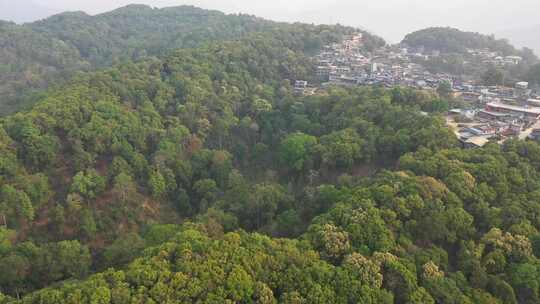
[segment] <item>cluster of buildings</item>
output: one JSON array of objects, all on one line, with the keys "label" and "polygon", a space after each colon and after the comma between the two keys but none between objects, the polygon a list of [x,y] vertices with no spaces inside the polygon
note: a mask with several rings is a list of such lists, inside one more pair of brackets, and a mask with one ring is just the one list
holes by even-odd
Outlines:
[{"label": "cluster of buildings", "polygon": [[496,102],[500,101],[512,104],[521,103],[519,104],[530,103],[536,106],[540,106],[540,101],[533,98],[534,97],[533,90],[530,89],[527,82],[517,82],[514,87],[496,86],[487,86],[474,84],[473,82],[461,82],[456,80],[452,84],[454,97],[462,98],[465,101],[474,104],[478,103],[483,104],[494,101]]},{"label": "cluster of buildings", "polygon": [[410,53],[405,49],[393,47],[384,47],[369,54],[362,53],[362,35],[358,34],[347,38],[343,42],[326,46],[315,58],[317,62],[317,77],[323,82],[323,86],[334,85],[354,86],[359,85],[381,85],[389,87],[401,85],[421,89],[436,89],[441,82],[453,82],[452,76],[447,74],[433,74],[429,72],[420,65],[413,62],[415,57],[425,55],[414,53]]},{"label": "cluster of buildings", "polygon": [[[397,46],[381,48],[370,53],[362,53],[362,34],[357,34],[346,38],[343,42],[326,46],[315,58],[317,65],[317,75],[322,83],[322,87],[333,85],[349,86],[370,85],[380,85],[388,87],[403,86],[428,90],[437,89],[441,83],[448,83],[455,98],[462,100],[466,106],[449,111],[447,118],[448,125],[453,128],[462,145],[467,148],[481,147],[491,141],[502,143],[507,139],[512,137],[540,139],[540,96],[534,95],[527,82],[517,82],[514,87],[488,86],[479,85],[474,81],[464,81],[460,78],[449,74],[436,74],[428,72],[422,65],[415,63],[420,59],[425,60],[440,56],[440,52],[432,52],[428,54],[422,49],[408,49]],[[477,57],[477,61],[487,64],[504,65],[519,65],[523,58],[516,56],[501,56],[495,52],[482,49],[480,50],[467,50],[471,56]],[[296,81],[294,88],[295,93],[301,95],[315,94],[316,88],[309,86],[306,81]]]},{"label": "cluster of buildings", "polygon": [[[413,49],[399,46],[385,46],[370,53],[362,52],[362,34],[356,34],[346,38],[343,42],[325,46],[321,52],[315,57],[317,64],[317,77],[323,82],[323,86],[334,85],[354,86],[359,85],[381,85],[389,87],[396,86],[403,86],[421,89],[435,89],[443,82],[449,83],[459,91],[475,93],[479,89],[486,88],[470,88],[453,75],[442,73],[431,73],[415,62],[441,56],[439,51],[426,52],[422,47]],[[485,49],[471,49],[467,52],[478,59],[476,61],[499,66],[518,65],[523,59],[518,56],[501,56],[496,52]]]},{"label": "cluster of buildings", "polygon": [[526,82],[517,82],[514,88],[500,87],[489,87],[483,88],[475,87],[461,88],[466,91],[456,91],[456,96],[462,96],[468,106],[463,109],[454,109],[450,111],[446,121],[453,128],[464,147],[468,148],[475,147],[480,147],[491,141],[503,142],[509,138],[517,137],[521,139],[529,138],[534,139],[540,138],[540,99],[533,95]]},{"label": "cluster of buildings", "polygon": [[317,88],[309,85],[307,81],[301,80],[296,80],[294,86],[294,93],[298,95],[302,95],[306,96],[315,94]]},{"label": "cluster of buildings", "polygon": [[489,65],[504,66],[509,66],[516,65],[520,64],[523,60],[523,58],[519,56],[501,56],[496,52],[491,51],[488,49],[470,49],[466,51],[471,55],[478,58],[482,62]]}]

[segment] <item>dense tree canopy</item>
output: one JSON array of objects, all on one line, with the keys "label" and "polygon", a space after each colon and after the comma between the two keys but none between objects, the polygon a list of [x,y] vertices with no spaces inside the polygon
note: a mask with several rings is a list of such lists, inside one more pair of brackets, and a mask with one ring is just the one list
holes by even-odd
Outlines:
[{"label": "dense tree canopy", "polygon": [[[62,13],[40,21],[22,25],[0,21],[0,115],[13,112],[29,106],[39,98],[39,92],[43,89],[64,81],[77,72],[107,67],[117,63],[143,59],[154,56],[162,57],[179,48],[195,48],[209,42],[237,39],[256,32],[266,32],[278,29],[292,29],[295,25],[273,22],[247,15],[227,15],[217,11],[210,11],[188,6],[174,7],[159,9],[143,5],[130,5],[107,13],[91,16],[81,12]],[[306,50],[316,51],[327,41],[320,35],[311,34],[305,41]],[[365,32],[366,48],[373,49],[384,44],[384,40]],[[322,35],[334,35],[329,31]]]},{"label": "dense tree canopy", "polygon": [[495,37],[473,32],[465,32],[454,28],[444,27],[434,27],[421,30],[409,34],[403,39],[402,43],[411,47],[423,47],[429,50],[436,50],[447,53],[466,53],[467,49],[488,49],[493,51],[500,52],[504,55],[514,55],[518,52],[507,40],[501,39],[496,39]]}]

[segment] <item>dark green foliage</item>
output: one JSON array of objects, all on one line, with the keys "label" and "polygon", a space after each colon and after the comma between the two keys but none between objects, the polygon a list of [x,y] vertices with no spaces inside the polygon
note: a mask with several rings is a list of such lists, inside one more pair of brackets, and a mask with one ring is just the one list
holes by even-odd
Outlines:
[{"label": "dark green foliage", "polygon": [[64,241],[56,243],[49,243],[39,246],[29,242],[22,243],[12,248],[11,252],[1,258],[1,272],[0,279],[3,289],[10,290],[17,294],[35,288],[42,288],[56,281],[72,278],[81,278],[88,274],[91,264],[91,257],[88,248],[82,245],[77,241]]},{"label": "dark green foliage", "polygon": [[[91,16],[81,12],[62,13],[37,22],[21,25],[0,21],[0,115],[4,115],[27,107],[41,97],[39,91],[55,84],[64,82],[78,71],[86,71],[135,60],[143,60],[154,56],[163,57],[180,48],[195,48],[210,42],[238,39],[256,32],[269,32],[277,29],[291,30],[294,26],[270,21],[247,15],[227,15],[217,11],[211,11],[189,6],[174,7],[158,9],[143,5],[130,5],[107,13]],[[306,52],[316,52],[329,39],[340,37],[335,32],[327,31],[323,33],[310,33],[305,39],[304,47]],[[384,45],[384,41],[378,37],[365,33],[366,48],[371,49]]]},{"label": "dark green foliage", "polygon": [[317,137],[307,135],[302,133],[295,133],[290,135],[281,142],[280,155],[282,161],[284,165],[291,168],[291,171],[303,172],[310,168],[310,163],[313,163],[314,149],[317,142]]},{"label": "dark green foliage", "polygon": [[494,37],[472,32],[464,32],[457,29],[446,27],[436,27],[425,29],[408,34],[402,42],[411,47],[423,47],[429,50],[436,50],[447,53],[466,53],[467,49],[488,49],[500,52],[504,55],[513,55],[516,51],[512,45],[507,40],[501,39],[499,40]]},{"label": "dark green foliage", "polygon": [[540,64],[535,64],[537,65],[534,65],[530,68],[526,77],[527,81],[531,84],[536,86],[540,85]]},{"label": "dark green foliage", "polygon": [[490,66],[485,72],[482,76],[482,81],[483,81],[485,85],[491,86],[504,85],[504,71],[493,66]]},{"label": "dark green foliage", "polygon": [[[512,86],[517,81],[528,79],[533,84],[537,84],[534,65],[538,63],[538,58],[528,47],[518,50],[505,39],[497,39],[493,36],[484,35],[479,33],[461,31],[457,29],[445,27],[435,27],[421,30],[408,34],[402,41],[403,45],[419,50],[423,49],[426,54],[436,51],[441,52],[436,56],[431,56],[428,60],[420,59],[414,60],[434,73],[449,73],[453,75],[465,75],[483,80],[486,85],[501,85]],[[520,56],[523,60],[516,65],[493,67],[487,66],[482,57],[470,55],[469,50],[488,50],[502,56]]]}]

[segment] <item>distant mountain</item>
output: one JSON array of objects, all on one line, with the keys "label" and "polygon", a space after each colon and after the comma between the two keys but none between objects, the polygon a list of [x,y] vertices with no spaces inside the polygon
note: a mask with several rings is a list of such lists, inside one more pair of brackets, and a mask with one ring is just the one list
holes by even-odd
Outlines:
[{"label": "distant mountain", "polygon": [[[440,53],[440,56],[434,56],[430,58],[422,59],[416,59],[416,62],[422,65],[433,73],[449,73],[455,75],[466,75],[475,79],[479,79],[483,77],[489,65],[496,64],[495,56],[518,56],[523,59],[517,64],[501,66],[505,71],[505,78],[508,83],[516,82],[526,78],[529,68],[539,61],[538,57],[529,49],[518,49],[506,39],[500,39],[493,35],[487,35],[475,32],[468,32],[453,28],[447,27],[434,27],[424,29],[408,34],[401,43],[405,46],[418,51],[422,50],[428,53],[435,51]],[[468,50],[473,49],[486,49],[495,54],[487,57],[473,55]]]},{"label": "distant mountain", "polygon": [[218,11],[206,10],[191,6],[172,7],[159,9],[144,5],[129,5],[107,13],[91,16],[83,12],[67,12],[30,24],[29,27],[36,32],[50,35],[76,47],[80,52],[83,58],[90,61],[94,65],[109,65],[118,60],[134,59],[146,55],[158,55],[172,49],[198,46],[201,41],[221,40],[239,37],[251,32],[271,29],[275,24],[270,21],[247,15],[227,15]]},{"label": "distant mountain", "polygon": [[[105,67],[117,62],[136,60],[148,56],[159,56],[173,49],[195,47],[205,42],[231,39],[243,36],[252,32],[272,29],[277,23],[246,15],[227,15],[223,13],[186,6],[172,8],[156,9],[141,5],[131,5],[108,13],[92,16],[82,12],[71,12],[59,14],[37,22],[20,25],[14,23],[0,21],[0,115],[20,109],[22,100],[27,100],[28,96],[60,79],[66,79],[76,71]],[[11,11],[25,9],[15,5]]]},{"label": "distant mountain", "polygon": [[0,1],[0,20],[5,20],[20,23],[30,22],[48,17],[54,14],[58,13],[58,11],[54,9],[37,4],[32,1]]},{"label": "distant mountain", "polygon": [[517,54],[519,51],[507,41],[503,39],[496,39],[495,36],[482,34],[474,32],[466,32],[458,29],[447,27],[433,27],[414,32],[407,35],[401,43],[411,47],[422,47],[429,51],[434,50],[440,51],[444,53],[464,53],[469,49],[489,49],[493,51],[497,51],[505,55],[510,55]]},{"label": "distant mountain", "polygon": [[[59,80],[67,79],[77,71],[108,67],[116,63],[138,60],[150,56],[164,56],[173,50],[197,47],[204,43],[238,39],[252,33],[295,29],[298,25],[279,23],[248,15],[227,14],[212,10],[206,10],[191,6],[172,7],[159,9],[144,5],[131,5],[106,13],[92,16],[82,12],[66,12],[35,22],[22,25],[0,21],[0,115],[20,109],[22,100],[28,100],[29,96]],[[365,45],[375,47],[385,43],[383,39],[364,33]],[[312,46],[320,46],[320,37],[312,37]]]},{"label": "distant mountain", "polygon": [[525,27],[522,28],[510,29],[497,33],[497,36],[503,37],[508,39],[515,45],[521,47],[527,47],[532,49],[537,53],[535,54],[540,54],[540,24],[535,26]]}]

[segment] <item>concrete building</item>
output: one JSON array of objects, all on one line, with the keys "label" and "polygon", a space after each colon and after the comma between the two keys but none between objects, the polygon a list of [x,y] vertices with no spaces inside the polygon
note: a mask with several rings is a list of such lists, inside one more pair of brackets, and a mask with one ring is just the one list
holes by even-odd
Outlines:
[{"label": "concrete building", "polygon": [[294,89],[294,93],[297,94],[304,94],[305,90],[307,89],[308,83],[307,81],[302,80],[298,80],[296,81],[295,82]]},{"label": "concrete building", "polygon": [[491,120],[503,121],[511,118],[511,114],[507,113],[494,112],[486,110],[481,110],[476,114],[481,118]]},{"label": "concrete building", "polygon": [[484,146],[488,143],[489,143],[489,139],[485,137],[479,136],[469,138],[465,139],[460,139],[460,141],[463,147],[467,149],[480,148]]},{"label": "concrete building", "polygon": [[493,103],[487,103],[485,110],[489,112],[507,113],[516,116],[523,116],[523,118],[531,120],[538,120],[540,117],[540,108],[532,107],[524,107],[504,104],[502,103],[491,102]]},{"label": "concrete building", "polygon": [[515,84],[515,88],[518,89],[527,90],[528,88],[529,83],[527,82],[518,82]]},{"label": "concrete building", "polygon": [[523,59],[522,57],[518,56],[507,56],[504,58],[504,62],[508,64],[518,65]]}]

